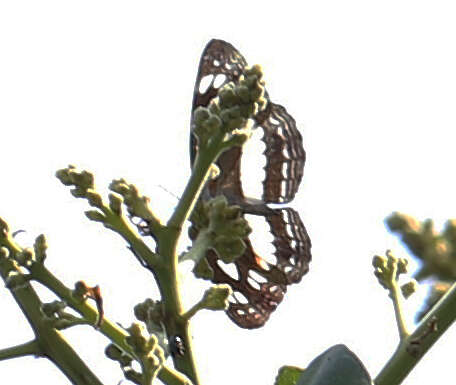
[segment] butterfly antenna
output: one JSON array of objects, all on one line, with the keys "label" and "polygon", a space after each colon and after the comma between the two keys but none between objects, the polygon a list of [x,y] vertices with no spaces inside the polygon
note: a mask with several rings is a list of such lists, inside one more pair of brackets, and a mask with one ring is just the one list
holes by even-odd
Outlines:
[{"label": "butterfly antenna", "polygon": [[180,200],[180,197],[176,195],[168,190],[163,186],[162,185],[158,185],[156,186],[160,188],[164,191],[178,200]]},{"label": "butterfly antenna", "polygon": [[17,237],[15,236],[17,235],[24,232],[25,233],[26,231],[22,229],[21,229],[19,230],[18,230],[12,233],[13,238]]}]

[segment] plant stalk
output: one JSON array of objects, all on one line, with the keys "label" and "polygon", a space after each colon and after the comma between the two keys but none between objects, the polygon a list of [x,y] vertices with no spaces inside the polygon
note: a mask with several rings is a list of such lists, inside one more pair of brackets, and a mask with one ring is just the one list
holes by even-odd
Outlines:
[{"label": "plant stalk", "polygon": [[177,336],[181,338],[184,345],[185,351],[183,355],[174,354],[173,359],[175,367],[191,379],[194,385],[200,385],[192,348],[192,341],[189,330],[189,320],[183,316],[184,312],[181,299],[178,277],[178,256],[176,252],[177,243],[181,233],[183,224],[190,214],[196,202],[208,176],[211,165],[217,158],[220,152],[220,146],[226,134],[221,132],[215,136],[208,147],[203,150],[198,151],[191,176],[179,202],[173,214],[168,221],[165,234],[158,241],[158,253],[165,262],[165,266],[156,268],[156,276],[165,309],[165,321],[167,336],[170,341]]},{"label": "plant stalk", "polygon": [[425,354],[444,333],[448,328],[456,319],[456,282],[431,310],[427,315],[420,323],[414,332],[401,341],[396,351],[374,380],[375,385],[393,385],[400,384],[406,377]]},{"label": "plant stalk", "polygon": [[[64,338],[62,334],[52,327],[50,323],[46,321],[41,311],[42,303],[35,291],[29,283],[25,283],[20,287],[10,290],[10,291],[32,328],[36,337],[36,341],[42,356],[46,357],[52,361],[73,384],[78,385],[102,385],[101,382],[85,364]],[[12,268],[20,273],[12,260],[4,258],[0,262],[0,274],[5,281]]]}]

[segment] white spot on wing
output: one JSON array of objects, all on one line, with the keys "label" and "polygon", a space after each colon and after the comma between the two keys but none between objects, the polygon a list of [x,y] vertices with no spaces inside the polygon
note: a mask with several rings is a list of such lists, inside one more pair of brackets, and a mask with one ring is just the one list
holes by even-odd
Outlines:
[{"label": "white spot on wing", "polygon": [[207,92],[213,81],[214,77],[214,75],[206,75],[201,79],[198,90],[199,92],[199,93],[203,94]]},{"label": "white spot on wing", "polygon": [[219,88],[223,85],[225,84],[226,80],[226,76],[223,74],[219,74],[215,76],[213,84],[214,88]]}]

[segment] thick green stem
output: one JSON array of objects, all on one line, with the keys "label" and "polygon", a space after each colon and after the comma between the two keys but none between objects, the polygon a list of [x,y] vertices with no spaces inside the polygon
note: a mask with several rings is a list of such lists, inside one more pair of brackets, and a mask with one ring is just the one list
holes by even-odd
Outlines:
[{"label": "thick green stem", "polygon": [[158,253],[165,262],[165,266],[156,269],[156,276],[165,309],[165,322],[167,335],[170,340],[176,336],[181,337],[186,351],[183,355],[175,354],[173,358],[175,367],[191,379],[194,385],[200,384],[194,359],[191,336],[189,330],[189,320],[183,317],[184,311],[181,301],[178,277],[178,259],[176,248],[183,224],[190,214],[208,175],[211,165],[216,159],[220,152],[221,144],[224,138],[225,133],[218,133],[213,139],[208,147],[199,151],[194,164],[192,175],[173,214],[168,222],[166,232],[158,241]]},{"label": "thick green stem", "polygon": [[40,349],[39,345],[35,339],[26,343],[3,349],[0,350],[0,361],[3,360],[20,357],[31,355],[39,356],[42,355],[41,349]]},{"label": "thick green stem", "polygon": [[[86,301],[80,302],[74,299],[69,289],[46,269],[46,267],[40,264],[34,264],[31,270],[36,278],[41,283],[63,300],[71,307],[78,312],[93,325],[97,321],[98,313],[96,309]],[[135,355],[131,347],[127,344],[125,339],[128,335],[125,330],[118,325],[107,318],[104,318],[99,329],[101,333],[108,337],[114,343],[134,358]],[[159,372],[158,377],[164,382],[169,385],[190,385],[189,380],[184,376],[168,367],[164,366]]]},{"label": "thick green stem", "polygon": [[[25,283],[20,287],[11,289],[10,291],[16,301],[30,324],[35,334],[37,344],[42,355],[54,362],[73,384],[80,385],[103,385],[85,364],[60,333],[52,327],[50,323],[46,321],[41,311],[42,303],[34,290],[29,283]],[[0,262],[0,273],[3,279],[6,280],[8,273],[13,269],[19,272],[13,261],[3,258]]]},{"label": "thick green stem", "polygon": [[199,151],[196,157],[193,167],[193,171],[189,181],[174,212],[167,224],[168,227],[172,227],[180,229],[183,224],[191,212],[193,207],[199,196],[199,193],[204,186],[204,182],[208,175],[211,165],[216,159],[219,154],[221,144],[225,135],[224,133],[220,133],[215,136],[208,147]]},{"label": "thick green stem", "polygon": [[[168,339],[171,341],[173,337],[178,336],[181,338],[185,347],[185,352],[183,356],[175,355],[173,358],[175,368],[190,378],[194,385],[200,384],[193,354],[191,338],[189,332],[189,322],[182,317],[183,309],[179,289],[177,264],[173,263],[172,266],[157,270],[157,276],[162,298],[165,308],[165,322]],[[166,238],[162,238],[160,243],[159,254],[166,258],[178,260],[175,250],[175,242],[170,238],[168,243]]]},{"label": "thick green stem", "polygon": [[413,333],[401,341],[396,351],[378,375],[374,381],[375,385],[395,385],[401,383],[425,354],[456,319],[456,284],[453,285],[421,322]]},{"label": "thick green stem", "polygon": [[[63,337],[49,322],[45,322],[41,309],[42,303],[29,283],[11,292],[35,333],[42,355],[47,357],[57,365],[62,372],[66,374],[73,384],[92,385],[101,385],[101,383],[73,350]],[[35,279],[57,295],[93,325],[97,321],[98,311],[86,301],[82,302],[76,301],[72,295],[72,292],[40,263],[35,263],[29,268]],[[104,317],[100,328],[101,332],[128,354],[135,358],[131,346],[127,344],[125,339],[128,335],[126,331],[115,323]],[[169,367],[163,366],[158,375],[163,382],[169,385],[191,385],[191,383],[185,376]],[[6,279],[9,271],[14,270],[18,272],[17,264],[11,258],[1,258],[0,263],[0,271],[2,278]],[[6,238],[0,239],[0,246],[4,245],[14,253],[21,251],[12,238],[7,234]]]}]

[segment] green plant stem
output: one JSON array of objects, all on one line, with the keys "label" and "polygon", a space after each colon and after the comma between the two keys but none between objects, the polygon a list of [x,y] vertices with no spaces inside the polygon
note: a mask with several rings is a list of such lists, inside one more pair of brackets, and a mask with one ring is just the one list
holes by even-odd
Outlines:
[{"label": "green plant stem", "polygon": [[[80,302],[74,299],[70,290],[51,273],[46,267],[41,264],[34,264],[31,269],[32,274],[36,277],[37,281],[45,286],[63,300],[71,307],[78,312],[93,325],[96,323],[98,315],[97,311],[91,304],[86,301]],[[125,330],[115,323],[104,317],[99,330],[102,334],[106,336],[115,344],[134,358],[137,359],[131,347],[126,343],[125,339],[128,335]],[[190,385],[191,383],[186,377],[174,370],[164,365],[157,376],[168,385]]]},{"label": "green plant stem", "polygon": [[[80,385],[103,385],[100,381],[85,364],[64,338],[62,334],[53,328],[50,323],[45,320],[41,311],[42,303],[34,290],[29,283],[26,283],[19,288],[11,289],[10,291],[16,301],[33,329],[41,355],[52,361],[73,384]],[[0,262],[0,274],[5,281],[9,271],[14,270],[19,271],[13,261],[3,258]]]},{"label": "green plant stem", "polygon": [[37,341],[35,340],[29,341],[29,342],[0,350],[0,361],[13,358],[21,357],[30,355],[41,356],[42,354],[41,350]]},{"label": "green plant stem", "polygon": [[178,336],[182,339],[186,352],[182,355],[173,355],[174,366],[191,379],[194,385],[200,384],[193,353],[191,336],[189,330],[189,320],[183,316],[184,312],[179,289],[178,274],[178,257],[176,251],[177,242],[181,234],[183,224],[190,214],[197,200],[207,178],[212,163],[217,159],[225,134],[221,132],[214,137],[208,146],[198,152],[194,165],[192,174],[177,206],[173,214],[168,221],[166,231],[158,241],[158,253],[165,262],[165,266],[156,267],[156,278],[161,294],[165,310],[165,319],[166,331],[169,339]]},{"label": "green plant stem", "polygon": [[398,329],[400,340],[407,338],[409,334],[404,315],[403,308],[403,300],[404,300],[401,289],[394,278],[392,283],[391,281],[390,295],[393,303],[395,314],[396,321]]},{"label": "green plant stem", "polygon": [[139,255],[145,261],[148,266],[152,268],[161,262],[158,255],[151,251],[138,234],[130,223],[126,221],[124,216],[113,213],[109,207],[103,207],[102,210],[106,217],[107,218],[106,227],[118,233],[123,238],[124,238],[134,251],[136,255]]},{"label": "green plant stem", "polygon": [[[396,351],[378,375],[374,381],[375,385],[395,385],[401,383],[424,355],[443,334],[456,319],[456,284],[453,284],[446,294],[440,300],[420,323],[414,332],[401,341]],[[437,330],[430,331],[429,324],[435,321]]]},{"label": "green plant stem", "polygon": [[202,310],[201,302],[198,302],[193,306],[186,312],[182,315],[183,318],[187,320],[190,320],[198,311]]},{"label": "green plant stem", "polygon": [[198,151],[193,167],[193,171],[189,181],[173,214],[167,223],[167,227],[172,227],[180,229],[187,218],[190,214],[199,196],[199,193],[204,186],[204,182],[208,176],[211,164],[216,160],[220,152],[221,144],[225,135],[224,133],[218,133],[212,140],[210,144],[207,148]]}]

